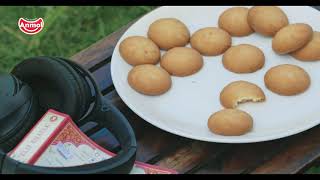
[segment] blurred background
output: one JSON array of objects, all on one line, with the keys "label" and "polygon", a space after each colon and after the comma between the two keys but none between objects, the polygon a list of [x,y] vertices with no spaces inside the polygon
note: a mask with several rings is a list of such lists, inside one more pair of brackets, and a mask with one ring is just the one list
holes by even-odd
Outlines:
[{"label": "blurred background", "polygon": [[[46,55],[47,56],[59,56],[68,58],[83,49],[87,47],[135,19],[154,9],[154,6],[71,6],[73,7],[59,6],[55,7],[49,6],[20,6],[12,7],[8,6],[4,7],[0,7],[1,26],[0,29],[0,72],[8,72],[18,63],[24,59],[29,57]],[[31,36],[20,31],[17,22],[20,17],[31,19],[43,17],[44,21],[44,28],[39,34]],[[320,167],[311,167],[307,173],[320,173]]]},{"label": "blurred background", "polygon": [[[68,6],[70,7],[60,6],[55,7],[49,6],[26,6],[6,7],[2,6],[0,9],[1,24],[0,31],[0,72],[9,72],[15,64],[26,58],[34,56],[54,56],[69,57],[118,29],[132,20],[139,17],[155,8],[151,6]],[[38,34],[32,36],[25,34],[19,30],[18,21],[20,17],[31,19],[43,17],[44,21],[44,29]]]}]

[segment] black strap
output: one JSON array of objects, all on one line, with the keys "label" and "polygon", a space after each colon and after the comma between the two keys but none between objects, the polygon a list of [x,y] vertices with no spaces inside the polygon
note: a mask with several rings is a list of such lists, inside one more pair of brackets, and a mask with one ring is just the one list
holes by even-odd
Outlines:
[{"label": "black strap", "polygon": [[7,156],[6,157],[3,163],[2,172],[4,174],[23,174],[27,173],[56,174],[94,174],[98,173],[119,174],[125,174],[131,171],[135,161],[136,157],[136,147],[137,149],[136,141],[131,137],[134,137],[134,133],[130,125],[123,115],[112,105],[106,102],[105,103],[101,112],[97,114],[96,118],[98,118],[96,122],[100,123],[103,127],[108,128],[115,136],[119,141],[123,149],[114,157],[110,159],[101,162],[79,166],[72,167],[56,168],[34,166],[18,162],[11,158]]},{"label": "black strap", "polygon": [[[0,170],[2,170],[3,163],[6,156],[6,153],[4,152],[0,149]],[[1,173],[1,172],[0,171],[0,173]]]},{"label": "black strap", "polygon": [[104,173],[113,174],[128,173],[132,170],[136,157],[137,146],[134,132],[132,128],[127,120],[117,108],[107,101],[103,101],[102,95],[92,75],[85,69],[81,67],[81,66],[74,62],[63,59],[73,67],[77,69],[82,71],[84,75],[88,77],[95,90],[96,99],[95,104],[93,110],[81,119],[89,119],[97,122],[102,126],[110,130],[115,136],[118,140],[120,144],[122,149],[115,157],[96,163],[73,167],[54,168],[34,166],[18,162],[11,158],[6,156],[4,160],[2,169],[2,173],[10,174],[19,173],[38,173],[57,174],[55,173],[64,174],[85,174]]}]

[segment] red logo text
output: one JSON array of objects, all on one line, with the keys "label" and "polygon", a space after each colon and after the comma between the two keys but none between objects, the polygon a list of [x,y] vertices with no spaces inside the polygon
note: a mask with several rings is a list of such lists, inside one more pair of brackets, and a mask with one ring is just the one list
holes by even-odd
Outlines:
[{"label": "red logo text", "polygon": [[27,34],[32,35],[39,33],[43,28],[44,26],[44,22],[42,18],[39,18],[35,20],[27,20],[23,18],[20,18],[18,22],[18,25],[21,31]]}]

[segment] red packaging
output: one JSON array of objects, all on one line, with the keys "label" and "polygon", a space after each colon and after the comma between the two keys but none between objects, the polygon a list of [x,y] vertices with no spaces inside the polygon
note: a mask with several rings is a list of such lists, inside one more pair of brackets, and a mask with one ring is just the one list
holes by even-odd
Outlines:
[{"label": "red packaging", "polygon": [[[18,161],[39,166],[50,167],[69,167],[98,162],[116,156],[111,152],[106,150],[94,142],[83,133],[75,124],[69,116],[50,109],[37,123],[23,139],[9,154],[10,157]],[[177,171],[162,168],[155,166],[139,162],[136,162],[130,174],[177,174]]]}]

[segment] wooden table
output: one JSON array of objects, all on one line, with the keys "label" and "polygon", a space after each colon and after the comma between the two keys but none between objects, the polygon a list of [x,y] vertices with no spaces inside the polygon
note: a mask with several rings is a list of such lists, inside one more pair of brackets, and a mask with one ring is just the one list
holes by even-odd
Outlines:
[{"label": "wooden table", "polygon": [[[127,107],[118,95],[112,83],[110,71],[110,62],[112,53],[117,42],[121,36],[135,21],[127,25],[84,50],[71,57],[71,59],[81,64],[92,72],[102,91],[105,98],[111,101],[123,112],[130,122],[134,129],[136,134],[138,145],[137,160],[139,161],[174,169],[181,173],[209,174],[216,173],[302,173],[309,167],[315,163],[320,156],[320,126],[315,127],[305,132],[287,138],[266,142],[246,144],[232,144],[210,143],[193,140],[177,136],[156,128],[140,118]],[[115,153],[119,150],[119,145],[112,135],[106,130],[101,128],[97,125],[90,122],[81,127],[84,132],[101,145]],[[320,9],[320,5],[314,8]]]}]

